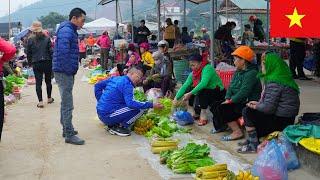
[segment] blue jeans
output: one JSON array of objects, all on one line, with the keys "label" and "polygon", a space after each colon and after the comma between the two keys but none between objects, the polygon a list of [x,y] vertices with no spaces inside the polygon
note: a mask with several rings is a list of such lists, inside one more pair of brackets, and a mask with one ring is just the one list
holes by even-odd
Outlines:
[{"label": "blue jeans", "polygon": [[63,128],[63,132],[65,133],[66,137],[70,137],[74,134],[74,130],[72,122],[72,112],[74,108],[73,103],[73,97],[72,93],[74,84],[74,76],[72,75],[67,75],[63,73],[59,73],[55,72],[54,75],[55,75],[55,79],[58,85],[61,98],[60,117],[60,122]]},{"label": "blue jeans", "polygon": [[141,117],[145,110],[143,110],[131,109],[127,107],[123,107],[115,111],[114,112],[114,113],[106,115],[105,116],[103,112],[98,112],[99,119],[106,125],[109,126],[121,125],[123,127],[127,128],[132,124],[140,117]]}]

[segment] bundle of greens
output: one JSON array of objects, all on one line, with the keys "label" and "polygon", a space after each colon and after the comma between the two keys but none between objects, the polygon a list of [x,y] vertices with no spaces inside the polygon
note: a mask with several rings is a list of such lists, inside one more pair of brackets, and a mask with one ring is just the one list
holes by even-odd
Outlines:
[{"label": "bundle of greens", "polygon": [[5,79],[6,87],[4,91],[4,94],[7,95],[11,94],[13,91],[14,86],[22,87],[25,83],[25,79],[21,77],[18,77],[14,75],[8,75]]},{"label": "bundle of greens", "polygon": [[147,98],[145,94],[143,94],[145,93],[136,89],[134,89],[134,98],[137,102],[138,101],[142,102],[147,101]]},{"label": "bundle of greens", "polygon": [[154,113],[158,114],[160,116],[169,116],[171,113],[173,104],[171,99],[169,98],[161,98],[159,99],[159,103],[160,103],[165,107],[162,109],[154,109]]},{"label": "bundle of greens", "polygon": [[177,122],[171,122],[169,118],[165,116],[161,116],[156,126],[154,127],[148,132],[144,135],[148,138],[151,138],[155,136],[160,137],[167,138],[172,136],[174,132],[183,133],[190,133],[191,131],[190,127],[189,129],[188,129],[180,127],[175,123]]},{"label": "bundle of greens", "polygon": [[197,168],[202,167],[209,166],[215,164],[215,161],[210,157],[209,156],[210,152],[210,148],[206,144],[202,145],[200,145],[193,143],[188,143],[184,148],[177,150],[176,150],[169,152],[164,152],[160,154],[160,158],[162,158],[162,161],[166,163],[168,168],[172,169],[174,173],[184,174],[185,173],[195,173]]}]

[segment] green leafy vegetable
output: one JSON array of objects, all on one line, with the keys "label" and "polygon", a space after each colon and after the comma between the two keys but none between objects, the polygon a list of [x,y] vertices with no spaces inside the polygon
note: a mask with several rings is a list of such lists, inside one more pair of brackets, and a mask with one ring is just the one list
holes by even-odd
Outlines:
[{"label": "green leafy vegetable", "polygon": [[136,89],[134,91],[134,99],[141,102],[147,101],[147,99],[146,95],[142,92]]},{"label": "green leafy vegetable", "polygon": [[4,94],[7,95],[8,95],[12,93],[14,86],[22,87],[25,83],[25,79],[21,77],[18,77],[14,75],[7,75],[9,76],[5,77],[6,89],[5,87]]},{"label": "green leafy vegetable", "polygon": [[154,109],[154,112],[159,115],[162,116],[167,116],[171,114],[173,104],[171,99],[167,98],[161,98],[159,99],[159,103],[160,103],[165,107],[162,109]]},{"label": "green leafy vegetable", "polygon": [[210,148],[206,144],[202,145],[200,145],[193,143],[188,143],[184,148],[177,150],[174,151],[168,155],[169,154],[165,154],[162,156],[167,157],[166,161],[168,168],[172,169],[174,173],[194,173],[198,167],[210,166],[211,165],[215,164],[215,161],[210,157],[209,156],[210,152]]}]

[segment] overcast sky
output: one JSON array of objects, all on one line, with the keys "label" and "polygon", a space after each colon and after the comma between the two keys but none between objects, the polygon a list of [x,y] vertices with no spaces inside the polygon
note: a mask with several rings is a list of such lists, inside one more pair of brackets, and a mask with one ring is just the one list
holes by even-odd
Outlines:
[{"label": "overcast sky", "polygon": [[[11,11],[15,11],[16,10],[20,7],[22,6],[23,7],[38,1],[41,1],[39,0],[11,0]],[[0,0],[1,4],[0,9],[0,17],[1,17],[8,14],[9,10],[9,0]]]}]

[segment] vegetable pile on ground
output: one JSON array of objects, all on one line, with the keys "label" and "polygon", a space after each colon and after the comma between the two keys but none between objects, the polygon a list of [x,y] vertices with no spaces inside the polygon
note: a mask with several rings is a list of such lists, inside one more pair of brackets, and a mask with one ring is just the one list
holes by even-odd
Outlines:
[{"label": "vegetable pile on ground", "polygon": [[137,101],[143,102],[147,101],[147,98],[145,94],[143,94],[145,93],[137,89],[134,89],[134,99]]},{"label": "vegetable pile on ground", "polygon": [[170,139],[160,138],[158,138],[151,141],[151,149],[152,153],[157,154],[158,154],[165,151],[178,149],[178,142],[179,144],[178,140]]},{"label": "vegetable pile on ground", "polygon": [[208,166],[215,164],[215,162],[210,156],[209,158],[210,150],[210,149],[207,144],[201,145],[200,145],[193,143],[188,143],[184,148],[177,150],[169,151],[165,151],[160,154],[160,158],[162,161],[162,163],[166,163],[168,168],[172,169],[174,173],[184,174],[187,173],[195,173],[197,168],[201,167]]},{"label": "vegetable pile on ground", "polygon": [[227,164],[216,164],[216,165],[201,167],[196,169],[196,180],[217,179],[226,180],[235,180],[235,174],[227,169]]},{"label": "vegetable pile on ground", "polygon": [[154,122],[151,118],[146,115],[144,115],[136,121],[134,125],[134,132],[139,135],[143,135],[147,133],[152,127],[153,129],[154,123]]},{"label": "vegetable pile on ground", "polygon": [[168,117],[162,116],[161,116],[158,123],[149,131],[144,135],[148,138],[157,137],[167,138],[172,136],[175,132],[180,133],[190,133],[191,131],[191,129],[184,128],[180,127],[175,123],[177,122],[171,121]]},{"label": "vegetable pile on ground", "polygon": [[22,77],[18,77],[14,75],[8,75],[5,79],[6,85],[6,89],[5,87],[4,94],[7,95],[8,95],[12,93],[14,89],[24,86],[25,83],[25,79]]},{"label": "vegetable pile on ground", "polygon": [[106,80],[109,76],[106,74],[101,74],[93,76],[92,76],[89,81],[88,83],[91,84],[95,84],[101,81]]}]

